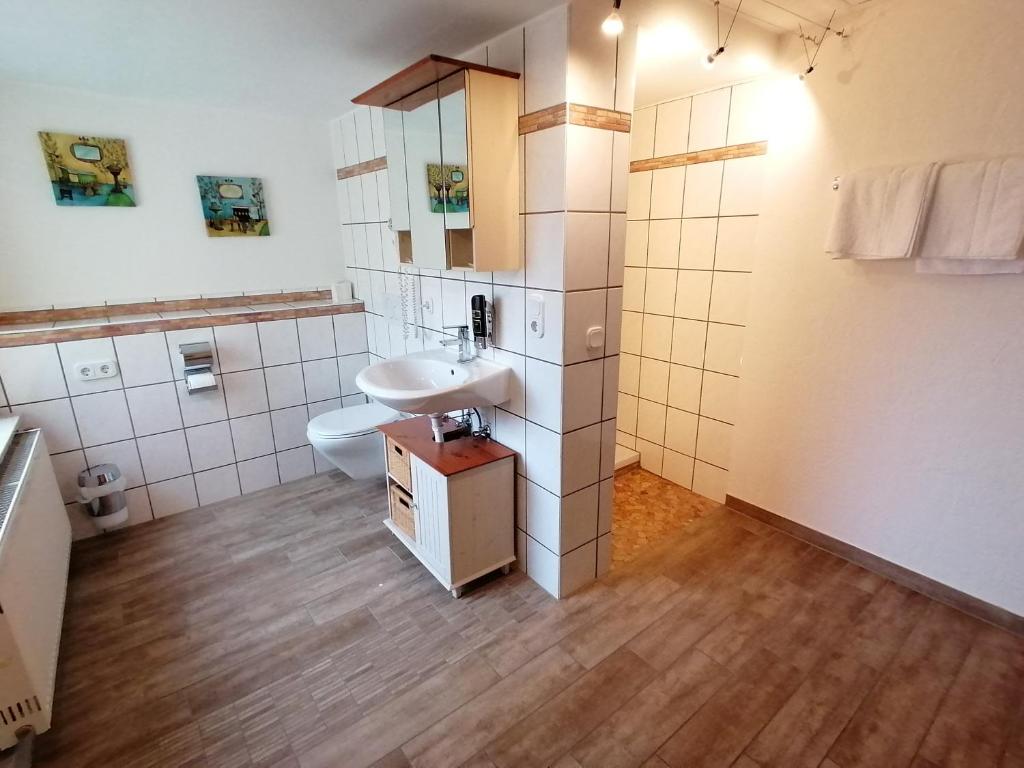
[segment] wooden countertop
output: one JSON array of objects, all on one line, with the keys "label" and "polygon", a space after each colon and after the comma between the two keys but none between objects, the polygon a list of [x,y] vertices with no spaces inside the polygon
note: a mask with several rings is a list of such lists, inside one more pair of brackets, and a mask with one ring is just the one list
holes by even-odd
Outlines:
[{"label": "wooden countertop", "polygon": [[466,437],[443,443],[434,443],[429,416],[421,416],[381,425],[378,429],[387,437],[443,475],[449,476],[491,463],[515,456],[515,452],[494,440],[484,438]]}]

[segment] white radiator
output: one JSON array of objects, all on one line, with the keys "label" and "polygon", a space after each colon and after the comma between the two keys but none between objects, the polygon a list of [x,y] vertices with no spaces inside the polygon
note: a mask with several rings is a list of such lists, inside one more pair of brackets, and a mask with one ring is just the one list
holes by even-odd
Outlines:
[{"label": "white radiator", "polygon": [[0,461],[0,750],[16,743],[15,733],[24,726],[32,726],[38,734],[50,727],[57,661],[66,590],[71,538],[70,526],[41,431],[33,430],[15,434]]}]

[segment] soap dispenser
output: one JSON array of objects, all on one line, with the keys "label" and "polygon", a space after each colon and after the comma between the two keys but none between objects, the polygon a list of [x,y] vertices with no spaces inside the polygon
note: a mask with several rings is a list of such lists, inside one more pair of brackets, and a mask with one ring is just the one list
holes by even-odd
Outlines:
[{"label": "soap dispenser", "polygon": [[472,295],[470,302],[472,331],[475,344],[478,349],[487,349],[488,341],[492,340],[492,328],[493,322],[492,305],[483,294]]}]

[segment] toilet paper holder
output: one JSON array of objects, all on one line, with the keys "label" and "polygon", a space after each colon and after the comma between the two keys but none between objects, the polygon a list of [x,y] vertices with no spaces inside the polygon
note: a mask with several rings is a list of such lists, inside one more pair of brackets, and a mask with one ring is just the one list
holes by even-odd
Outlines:
[{"label": "toilet paper holder", "polygon": [[213,356],[211,347],[208,342],[181,343],[178,350],[182,356],[186,389],[189,395],[199,392],[212,390],[217,388],[217,382],[212,372]]}]

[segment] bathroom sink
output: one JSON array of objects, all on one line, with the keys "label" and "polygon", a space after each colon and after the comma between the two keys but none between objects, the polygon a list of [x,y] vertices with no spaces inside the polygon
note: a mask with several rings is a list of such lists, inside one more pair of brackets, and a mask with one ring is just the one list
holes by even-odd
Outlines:
[{"label": "bathroom sink", "polygon": [[445,348],[412,353],[371,365],[359,372],[355,384],[365,393],[379,402],[396,410],[411,414],[432,415],[460,409],[499,404],[508,400],[511,368],[493,361],[477,358],[465,363],[458,362],[458,354]]}]

